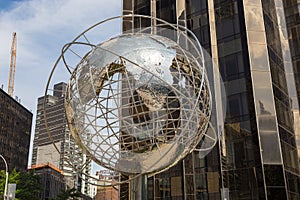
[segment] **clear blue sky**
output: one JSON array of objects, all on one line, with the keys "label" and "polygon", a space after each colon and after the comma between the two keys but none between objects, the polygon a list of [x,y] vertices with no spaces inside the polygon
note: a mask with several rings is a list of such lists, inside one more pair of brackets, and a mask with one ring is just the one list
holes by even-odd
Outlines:
[{"label": "clear blue sky", "polygon": [[8,10],[12,8],[15,3],[21,1],[25,1],[23,0],[0,0],[0,10]]}]

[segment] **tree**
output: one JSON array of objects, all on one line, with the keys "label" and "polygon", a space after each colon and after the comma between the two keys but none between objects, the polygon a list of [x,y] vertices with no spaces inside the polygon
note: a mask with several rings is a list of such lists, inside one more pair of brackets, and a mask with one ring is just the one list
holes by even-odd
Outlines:
[{"label": "tree", "polygon": [[21,173],[19,185],[17,185],[16,197],[20,200],[39,200],[39,195],[40,193],[43,189],[43,187],[41,183],[40,178],[39,176],[34,174],[34,170],[33,172],[32,170],[25,173]]},{"label": "tree", "polygon": [[69,199],[73,200],[77,200],[79,196],[80,198],[81,194],[81,193],[74,188],[70,188],[72,189],[68,189],[64,191],[63,191],[59,194],[55,200],[69,200]]},{"label": "tree", "polygon": [[[14,168],[13,171],[9,173],[8,182],[9,183],[17,183],[15,184],[19,185],[21,173],[16,171]],[[5,170],[1,170],[0,173],[0,199],[3,200],[4,191],[6,178],[6,174]]]},{"label": "tree", "polygon": [[[8,182],[11,183],[15,183],[16,185],[16,200],[39,200],[39,193],[43,190],[42,186],[40,182],[40,177],[36,175],[34,175],[33,171],[26,172],[22,173],[23,172],[18,172],[14,169],[9,175]],[[0,174],[0,199],[3,199],[3,196],[5,184],[5,171],[1,169]]]}]

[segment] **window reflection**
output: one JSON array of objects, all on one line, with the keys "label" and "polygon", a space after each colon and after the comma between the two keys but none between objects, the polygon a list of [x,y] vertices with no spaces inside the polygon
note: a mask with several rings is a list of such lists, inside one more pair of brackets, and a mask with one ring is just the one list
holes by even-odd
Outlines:
[{"label": "window reflection", "polygon": [[249,43],[264,44],[266,44],[266,39],[265,34],[264,32],[254,31],[248,31],[248,37]]},{"label": "window reflection", "polygon": [[266,45],[258,44],[249,44],[249,52],[250,56],[251,68],[252,70],[263,71],[270,71],[268,59],[267,53],[267,49]]},{"label": "window reflection", "polygon": [[263,19],[262,12],[261,6],[260,8],[258,3],[256,6],[247,6],[247,9],[245,9],[245,16],[246,24],[247,31],[260,31],[264,32],[264,25],[262,19]]},{"label": "window reflection", "polygon": [[267,115],[262,115],[258,117],[258,121],[260,130],[267,131],[277,131],[277,128],[276,119],[274,115],[269,115],[269,114]]},{"label": "window reflection", "polygon": [[268,112],[268,113],[273,115],[275,114],[274,105],[274,100],[272,90],[269,89],[271,88],[258,88],[254,86],[255,100],[257,106],[256,107],[258,113],[261,114],[262,108],[263,105],[264,112]]},{"label": "window reflection", "polygon": [[260,130],[260,140],[262,148],[263,163],[268,164],[281,164],[282,162],[281,158],[280,145],[278,134],[276,131],[266,131]]}]

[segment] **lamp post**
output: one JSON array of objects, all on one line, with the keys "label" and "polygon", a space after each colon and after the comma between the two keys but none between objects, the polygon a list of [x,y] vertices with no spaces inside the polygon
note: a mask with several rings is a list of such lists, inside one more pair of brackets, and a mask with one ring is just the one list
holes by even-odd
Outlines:
[{"label": "lamp post", "polygon": [[0,156],[3,160],[5,164],[6,170],[6,179],[5,183],[4,196],[4,200],[7,199],[7,193],[8,179],[8,166],[6,161],[4,157],[0,154]]}]

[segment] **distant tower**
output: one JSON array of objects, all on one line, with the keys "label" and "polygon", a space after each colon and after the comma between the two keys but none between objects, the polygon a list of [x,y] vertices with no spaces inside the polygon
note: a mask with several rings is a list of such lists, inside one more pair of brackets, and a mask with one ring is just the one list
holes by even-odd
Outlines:
[{"label": "distant tower", "polygon": [[[79,166],[86,161],[86,156],[82,154],[78,147],[75,143],[69,131],[65,117],[64,102],[64,95],[67,84],[62,82],[54,85],[53,95],[48,95],[46,98],[46,110],[48,127],[51,132],[53,142],[51,141],[45,128],[44,115],[43,109],[44,105],[44,96],[38,98],[37,113],[36,120],[35,133],[33,145],[32,165],[44,164],[48,162],[61,170],[64,174],[66,183],[68,187],[75,187],[84,194],[88,194],[89,185],[85,185],[87,180],[86,180],[85,176],[79,177],[70,164],[65,159],[73,158],[70,163]],[[84,172],[91,175],[91,165],[90,163]],[[59,153],[53,144],[54,143],[58,147]],[[77,156],[75,159],[73,155]]]}]

